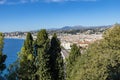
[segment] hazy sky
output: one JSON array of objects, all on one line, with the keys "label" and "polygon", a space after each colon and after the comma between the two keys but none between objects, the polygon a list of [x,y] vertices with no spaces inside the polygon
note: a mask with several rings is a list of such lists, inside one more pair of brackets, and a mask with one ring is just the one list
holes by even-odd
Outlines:
[{"label": "hazy sky", "polygon": [[81,25],[85,26],[104,25],[108,25],[116,23],[120,23],[120,0],[0,0],[0,32],[4,32],[19,31],[24,31],[35,30],[43,28],[59,28],[65,26]]}]

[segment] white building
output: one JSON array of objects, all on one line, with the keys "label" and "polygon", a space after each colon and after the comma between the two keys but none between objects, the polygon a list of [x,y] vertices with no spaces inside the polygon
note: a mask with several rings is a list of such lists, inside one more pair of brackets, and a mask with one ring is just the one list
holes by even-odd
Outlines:
[{"label": "white building", "polygon": [[68,50],[71,49],[71,43],[69,42],[61,42],[61,46],[62,46],[66,49]]}]

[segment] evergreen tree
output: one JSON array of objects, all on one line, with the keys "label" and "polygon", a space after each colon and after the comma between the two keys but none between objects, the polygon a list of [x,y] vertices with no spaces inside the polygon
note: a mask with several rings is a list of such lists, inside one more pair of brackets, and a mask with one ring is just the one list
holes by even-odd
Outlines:
[{"label": "evergreen tree", "polygon": [[73,66],[77,64],[75,64],[77,59],[80,55],[81,55],[80,50],[79,46],[78,48],[76,44],[73,44],[71,50],[69,54],[69,56],[67,60],[67,69],[66,67],[67,80],[70,80],[71,75],[70,77],[71,73],[71,70],[75,67]]},{"label": "evergreen tree", "polygon": [[31,33],[28,32],[26,38],[26,39],[24,43],[24,47],[26,51],[26,53],[31,54],[33,54],[33,38],[31,34]]},{"label": "evergreen tree", "polygon": [[27,33],[27,36],[25,42],[24,40],[24,44],[22,48],[20,54],[19,52],[19,57],[20,67],[18,71],[18,76],[20,79],[27,80],[31,80],[33,75],[31,75],[35,73],[34,59],[33,50],[33,38],[31,34],[32,33]]},{"label": "evergreen tree", "polygon": [[51,45],[50,50],[49,54],[50,52],[50,60],[51,70],[52,80],[65,80],[64,68],[64,64],[63,59],[61,53],[60,41],[58,39],[56,34],[54,34],[51,40]]},{"label": "evergreen tree", "polygon": [[39,80],[51,80],[50,71],[49,61],[50,59],[49,60],[50,56],[48,52],[50,47],[49,41],[48,34],[45,29],[42,29],[42,30],[38,32],[37,39],[36,38],[37,52],[37,56],[36,60],[37,70],[38,68],[36,75],[36,79]]},{"label": "evergreen tree", "polygon": [[0,33],[0,73],[2,73],[2,72],[6,67],[6,65],[4,63],[6,59],[7,56],[3,54],[4,41],[4,37],[2,33]]},{"label": "evergreen tree", "polygon": [[79,57],[76,61],[76,65],[74,65],[74,69],[71,70],[71,72],[69,80],[120,80],[120,24],[119,26],[118,24],[114,26],[106,31],[103,35],[103,39],[99,41],[92,43],[94,44],[89,45],[88,49],[80,56]]},{"label": "evergreen tree", "polygon": [[19,69],[19,64],[18,60],[14,62],[15,63],[10,64],[7,70],[9,71],[7,72],[9,73],[5,74],[6,79],[9,80],[18,80],[18,73],[17,73]]}]

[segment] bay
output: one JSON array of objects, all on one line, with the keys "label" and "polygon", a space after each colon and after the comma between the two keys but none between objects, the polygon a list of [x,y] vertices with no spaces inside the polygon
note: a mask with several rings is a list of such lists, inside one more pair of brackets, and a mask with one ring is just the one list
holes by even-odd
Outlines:
[{"label": "bay", "polygon": [[[4,40],[4,44],[3,53],[7,55],[7,58],[5,62],[7,68],[6,69],[8,68],[10,64],[11,64],[17,60],[17,55],[19,51],[20,51],[24,41],[23,39],[13,39],[5,38]],[[7,70],[3,71],[6,73]]]}]

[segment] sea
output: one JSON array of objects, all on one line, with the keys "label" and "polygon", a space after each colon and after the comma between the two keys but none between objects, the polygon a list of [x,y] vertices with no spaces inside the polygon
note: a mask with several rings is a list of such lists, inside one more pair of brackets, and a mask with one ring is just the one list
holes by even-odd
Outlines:
[{"label": "sea", "polygon": [[16,39],[12,38],[5,38],[4,40],[4,44],[3,53],[7,55],[6,62],[5,60],[6,68],[3,73],[7,73],[7,69],[9,66],[11,64],[16,61],[18,57],[18,53],[20,52],[22,45],[23,47],[24,39],[18,39],[14,38]]}]

